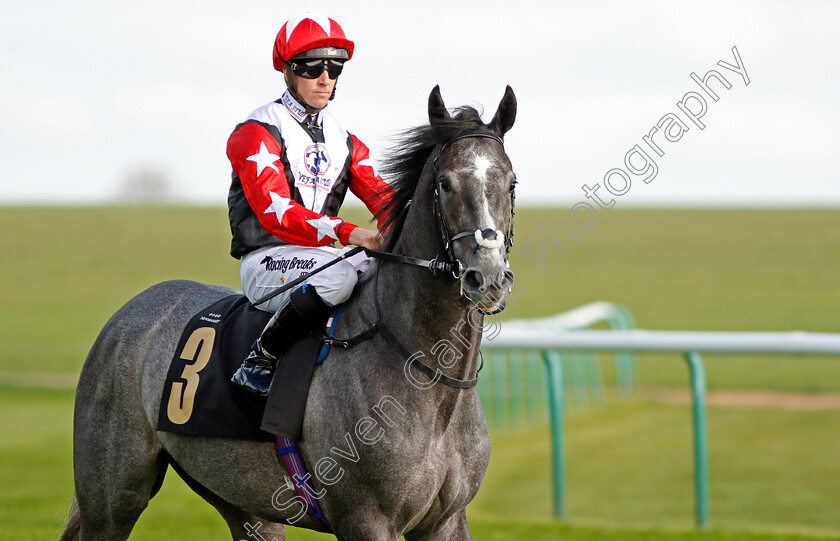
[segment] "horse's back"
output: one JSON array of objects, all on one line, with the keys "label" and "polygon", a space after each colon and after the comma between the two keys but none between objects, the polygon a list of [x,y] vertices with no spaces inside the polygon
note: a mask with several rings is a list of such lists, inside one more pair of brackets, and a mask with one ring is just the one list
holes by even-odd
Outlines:
[{"label": "horse's back", "polygon": [[[131,409],[141,405],[149,421],[156,420],[159,399],[165,375],[184,325],[202,308],[225,296],[239,292],[231,288],[184,280],[174,280],[153,285],[130,300],[113,315],[102,329],[88,355],[81,373],[77,389],[76,416],[84,415],[86,405],[96,408],[106,402],[119,405]],[[143,404],[132,404],[138,396]]]},{"label": "horse's back", "polygon": [[76,539],[79,532],[87,539],[126,539],[138,517],[161,484],[168,462],[156,435],[157,417],[164,378],[182,329],[194,313],[218,299],[237,291],[233,289],[187,281],[171,281],[154,285],[133,298],[111,317],[99,334],[85,361],[77,388],[74,418],[74,471],[77,503],[63,539]]}]

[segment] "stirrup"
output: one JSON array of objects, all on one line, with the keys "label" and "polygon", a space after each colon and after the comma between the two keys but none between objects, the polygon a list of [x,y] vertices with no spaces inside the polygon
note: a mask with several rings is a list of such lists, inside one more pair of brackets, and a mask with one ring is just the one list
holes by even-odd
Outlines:
[{"label": "stirrup", "polygon": [[321,327],[326,320],[330,310],[314,288],[307,284],[297,290],[293,291],[286,303],[279,309],[269,321],[258,340],[251,347],[251,352],[231,379],[231,381],[251,392],[267,396],[278,358],[302,333],[309,333],[312,327]]}]

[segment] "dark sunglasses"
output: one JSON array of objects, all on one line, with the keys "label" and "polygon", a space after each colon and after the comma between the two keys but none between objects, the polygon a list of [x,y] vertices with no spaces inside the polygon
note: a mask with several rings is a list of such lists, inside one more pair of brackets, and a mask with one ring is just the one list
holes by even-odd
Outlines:
[{"label": "dark sunglasses", "polygon": [[341,59],[301,59],[299,60],[293,60],[287,63],[287,64],[294,74],[305,79],[315,79],[321,76],[324,70],[327,70],[330,79],[336,79],[342,71],[345,61]]}]

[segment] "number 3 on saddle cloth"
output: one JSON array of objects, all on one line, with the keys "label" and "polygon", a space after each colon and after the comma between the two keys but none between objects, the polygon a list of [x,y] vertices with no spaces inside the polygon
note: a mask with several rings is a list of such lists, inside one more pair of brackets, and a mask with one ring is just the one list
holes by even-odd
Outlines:
[{"label": "number 3 on saddle cloth", "polygon": [[[196,314],[185,327],[176,349],[164,384],[157,430],[194,435],[217,436],[260,441],[272,441],[278,436],[300,441],[303,417],[311,379],[315,366],[326,358],[330,347],[313,335],[305,335],[289,348],[279,362],[267,397],[262,397],[230,383],[230,378],[248,354],[251,345],[259,336],[272,314],[253,307],[244,295],[236,294],[222,299]],[[341,311],[340,305],[326,325],[331,335]]]}]

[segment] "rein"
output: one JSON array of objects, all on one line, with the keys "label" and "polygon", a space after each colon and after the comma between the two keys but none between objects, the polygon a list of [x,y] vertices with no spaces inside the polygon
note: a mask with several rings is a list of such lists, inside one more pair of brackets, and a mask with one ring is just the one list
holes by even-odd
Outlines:
[{"label": "rein", "polygon": [[[412,366],[435,382],[439,382],[450,387],[461,389],[471,388],[477,385],[478,377],[464,380],[450,377],[443,374],[439,369],[435,369],[425,364],[418,359],[412,359],[413,355],[402,343],[393,331],[383,322],[379,303],[378,288],[379,269],[377,269],[374,281],[374,300],[377,316],[376,322],[363,332],[346,340],[337,339],[333,336],[327,336],[322,342],[328,345],[340,347],[345,349],[357,345],[370,339],[379,332],[394,350],[398,352],[408,364],[406,371]],[[387,258],[383,259],[403,263],[408,262]],[[478,370],[477,374],[483,366],[483,356]],[[398,255],[381,252],[377,252],[389,255]]]},{"label": "rein", "polygon": [[436,259],[428,260],[389,252],[385,252],[362,247],[357,247],[313,270],[309,273],[279,287],[253,302],[254,307],[260,305],[305,281],[310,277],[334,265],[340,261],[345,260],[363,251],[370,257],[392,262],[416,266],[429,269],[435,274],[439,271],[450,272],[457,278],[456,271],[460,271],[460,263],[447,263]]},{"label": "rein", "polygon": [[[498,135],[488,130],[476,130],[461,134],[438,146],[430,157],[434,169],[435,185],[434,196],[436,220],[448,261],[428,260],[387,252],[383,252],[365,248],[365,253],[369,256],[395,263],[412,265],[430,269],[435,273],[439,271],[451,272],[454,278],[460,278],[463,268],[454,253],[453,242],[462,238],[475,237],[479,248],[488,244],[482,233],[479,229],[464,231],[453,236],[445,220],[440,199],[440,179],[438,172],[437,161],[446,149],[455,141],[467,138],[483,137],[493,139],[503,146],[503,139]],[[359,344],[371,338],[379,331],[393,349],[399,353],[408,364],[406,371],[412,366],[432,380],[457,389],[463,389],[475,387],[478,381],[478,374],[483,366],[483,356],[475,379],[460,379],[452,378],[416,359],[382,320],[378,292],[379,268],[374,280],[374,299],[377,315],[376,322],[365,331],[347,340],[340,340],[330,336],[325,339],[326,344],[346,348]],[[514,207],[514,193],[511,191],[511,218],[505,240],[505,260],[512,246]]]},{"label": "rein", "polygon": [[[438,146],[430,157],[434,169],[435,183],[434,197],[436,222],[448,261],[440,261],[436,258],[429,260],[361,247],[357,247],[329,262],[313,270],[307,275],[287,283],[254,302],[254,305],[259,305],[299,284],[315,274],[337,263],[363,251],[369,256],[389,262],[416,266],[428,269],[436,274],[440,271],[451,273],[455,279],[460,278],[463,268],[454,253],[453,242],[463,238],[474,237],[480,246],[492,246],[480,229],[465,231],[452,236],[443,215],[440,197],[440,178],[438,174],[437,161],[450,144],[460,139],[480,137],[491,138],[503,146],[503,140],[498,134],[485,130],[476,130],[461,134]],[[363,332],[346,340],[339,339],[334,336],[327,335],[321,340],[325,345],[346,348],[365,342],[380,332],[392,348],[399,353],[408,364],[406,371],[413,367],[434,381],[458,389],[474,388],[477,384],[479,378],[463,379],[452,378],[414,358],[410,351],[405,347],[394,332],[383,322],[379,302],[378,289],[379,267],[374,278],[374,300],[377,316],[376,322]],[[506,261],[512,246],[515,193],[511,190],[511,217],[504,243]],[[483,356],[481,361],[477,373],[483,368]]]},{"label": "rein", "polygon": [[435,258],[431,260],[421,259],[394,253],[379,251],[367,248],[362,249],[368,256],[400,264],[404,264],[417,266],[429,269],[435,274],[439,271],[450,272],[457,277],[456,271],[460,271],[460,263],[450,263],[439,261]]}]

